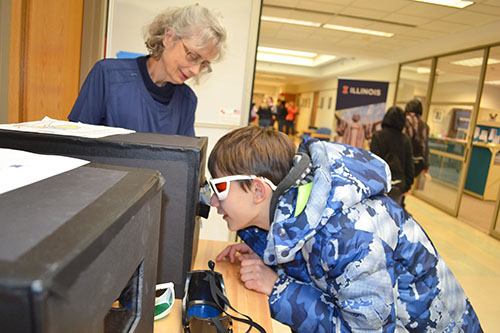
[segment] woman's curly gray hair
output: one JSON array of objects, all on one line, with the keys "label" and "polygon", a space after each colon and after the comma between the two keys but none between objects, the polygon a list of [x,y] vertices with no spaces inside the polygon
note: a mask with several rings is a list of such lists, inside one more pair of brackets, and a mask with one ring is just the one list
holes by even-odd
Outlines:
[{"label": "woman's curly gray hair", "polygon": [[164,50],[162,41],[169,27],[177,38],[192,38],[193,46],[200,49],[212,44],[217,50],[217,54],[213,61],[221,60],[225,48],[226,34],[226,30],[219,18],[212,13],[208,9],[198,5],[191,5],[180,8],[170,8],[158,15],[149,26],[146,27],[145,34],[145,43],[151,56],[156,59],[160,58]]}]

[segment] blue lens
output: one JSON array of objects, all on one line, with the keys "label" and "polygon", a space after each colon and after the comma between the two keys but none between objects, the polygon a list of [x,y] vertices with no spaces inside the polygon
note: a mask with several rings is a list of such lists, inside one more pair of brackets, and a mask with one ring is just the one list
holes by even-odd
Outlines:
[{"label": "blue lens", "polygon": [[193,305],[189,308],[187,317],[188,319],[192,316],[190,315],[195,315],[201,318],[211,318],[219,316],[221,313],[218,309],[214,307],[209,305],[200,304],[198,305]]}]

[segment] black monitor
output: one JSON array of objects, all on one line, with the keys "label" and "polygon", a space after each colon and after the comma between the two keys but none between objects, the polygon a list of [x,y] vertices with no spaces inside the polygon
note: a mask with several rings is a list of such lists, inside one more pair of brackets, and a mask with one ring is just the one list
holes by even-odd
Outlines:
[{"label": "black monitor", "polygon": [[163,194],[157,283],[174,282],[176,297],[183,297],[186,275],[194,261],[199,235],[199,219],[198,215],[200,187],[204,179],[207,143],[207,137],[192,137],[146,133],[135,133],[123,135],[116,135],[98,139],[92,139],[80,137],[33,133],[8,130],[0,130],[0,147],[23,150],[36,153],[69,156],[88,160],[94,163],[159,170],[165,179],[162,192]]},{"label": "black monitor", "polygon": [[0,195],[0,332],[151,332],[153,328],[155,289],[161,207],[161,193],[162,177],[157,171],[89,164]]}]

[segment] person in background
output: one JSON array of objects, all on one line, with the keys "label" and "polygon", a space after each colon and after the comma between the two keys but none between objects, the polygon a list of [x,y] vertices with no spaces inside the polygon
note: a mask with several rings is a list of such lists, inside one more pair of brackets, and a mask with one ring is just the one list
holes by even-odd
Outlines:
[{"label": "person in background", "polygon": [[295,118],[298,111],[296,107],[295,109],[294,102],[289,102],[285,104],[287,109],[286,121],[285,126],[286,126],[285,133],[288,135],[295,135]]},{"label": "person in background", "polygon": [[257,108],[256,103],[252,102],[249,114],[249,124],[254,122],[257,118]]},{"label": "person in background", "polygon": [[269,100],[270,98],[272,103],[272,99],[270,96],[266,101],[261,104],[257,112],[258,117],[259,115],[259,121],[258,119],[259,126],[265,128],[272,127],[273,119],[273,113],[272,108],[269,104]]},{"label": "person in background", "polygon": [[213,178],[209,182],[214,192],[210,203],[222,215],[230,230],[237,231],[244,243],[234,244],[226,248],[216,257],[217,261],[228,259],[240,263],[240,279],[246,288],[268,295],[271,314],[273,318],[290,327],[295,332],[404,332],[412,331],[459,332],[482,332],[477,315],[458,282],[419,224],[398,205],[384,194],[390,186],[390,173],[388,165],[381,159],[368,151],[341,144],[307,138],[301,144],[297,153],[292,139],[283,133],[254,126],[248,126],[228,133],[221,138],[212,149],[208,162],[208,168]]},{"label": "person in background", "polygon": [[413,155],[415,171],[415,177],[418,177],[422,173],[428,173],[429,165],[429,150],[428,145],[429,127],[421,118],[423,112],[423,108],[421,103],[418,99],[414,99],[407,103],[405,108],[406,118],[406,123],[402,133],[406,134],[410,138],[413,149]]},{"label": "person in background", "polygon": [[274,128],[274,124],[276,119],[277,113],[277,107],[274,103],[273,99],[270,95],[266,100],[268,109],[269,109],[272,116],[270,124],[270,127]]},{"label": "person in background", "polygon": [[388,196],[401,205],[403,196],[409,191],[413,183],[414,169],[412,154],[412,146],[409,138],[401,132],[405,126],[406,119],[404,111],[397,106],[393,106],[385,113],[382,123],[382,129],[373,134],[370,145],[370,151],[382,158],[389,165],[391,172],[391,189]]},{"label": "person in background", "polygon": [[157,16],[147,28],[145,35],[145,43],[150,55],[132,59],[104,59],[96,63],[88,75],[68,118],[71,121],[124,128],[145,132],[194,136],[194,125],[197,97],[189,86],[184,83],[188,80],[212,71],[210,64],[221,59],[225,47],[226,31],[220,19],[207,9],[197,4],[180,8],[170,8]]},{"label": "person in background", "polygon": [[283,132],[285,131],[286,119],[287,113],[286,102],[283,100],[278,100],[277,110],[276,114],[276,118],[278,123],[278,131]]}]

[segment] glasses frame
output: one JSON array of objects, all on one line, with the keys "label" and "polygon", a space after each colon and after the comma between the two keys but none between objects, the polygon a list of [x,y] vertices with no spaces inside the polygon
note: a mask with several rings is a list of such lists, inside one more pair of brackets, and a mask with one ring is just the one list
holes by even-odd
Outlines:
[{"label": "glasses frame", "polygon": [[210,62],[206,60],[203,60],[201,56],[197,53],[193,51],[190,50],[185,44],[182,39],[178,39],[180,40],[183,47],[186,55],[185,56],[186,60],[192,65],[195,65],[200,66],[200,70],[202,71],[206,70],[207,73],[211,73],[213,71],[210,65]]},{"label": "glasses frame", "polygon": [[[231,175],[233,176],[228,176],[217,178],[213,178],[208,181],[211,187],[213,192],[217,195],[219,201],[222,201],[226,199],[230,188],[231,181],[252,180],[259,178],[271,187],[272,190],[275,191],[277,187],[273,184],[271,180],[261,176],[249,175]],[[226,189],[221,192],[218,191],[216,185],[223,182],[227,183]]]}]

